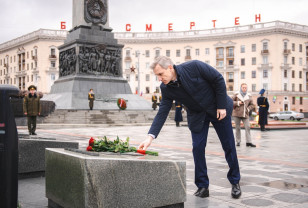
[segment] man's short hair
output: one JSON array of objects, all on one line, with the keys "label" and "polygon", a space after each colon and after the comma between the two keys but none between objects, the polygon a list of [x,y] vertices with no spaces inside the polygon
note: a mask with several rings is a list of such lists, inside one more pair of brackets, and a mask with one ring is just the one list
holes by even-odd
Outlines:
[{"label": "man's short hair", "polygon": [[162,68],[167,69],[170,65],[172,66],[174,65],[171,59],[165,56],[159,56],[155,58],[153,63],[152,63],[150,67],[152,70],[158,65],[160,65]]},{"label": "man's short hair", "polygon": [[247,87],[247,84],[246,83],[242,83],[240,87],[243,87],[241,86],[246,85]]}]

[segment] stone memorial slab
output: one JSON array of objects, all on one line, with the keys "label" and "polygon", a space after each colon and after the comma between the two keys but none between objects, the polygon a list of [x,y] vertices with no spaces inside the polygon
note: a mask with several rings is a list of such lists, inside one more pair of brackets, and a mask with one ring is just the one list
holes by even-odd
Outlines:
[{"label": "stone memorial slab", "polygon": [[66,142],[49,139],[20,139],[19,137],[19,142],[18,146],[19,152],[19,161],[18,170],[19,174],[41,172],[45,171],[45,149],[48,148],[78,148],[79,145],[78,142]]},{"label": "stone memorial slab", "polygon": [[99,153],[99,156],[95,156],[84,154],[80,152],[58,149],[48,148],[46,151],[46,197],[48,198],[50,207],[79,207],[86,208],[97,207],[101,208],[110,207],[169,207],[183,207],[186,200],[186,162],[169,160],[165,158],[154,156],[144,156],[136,153],[122,154],[109,154]]}]

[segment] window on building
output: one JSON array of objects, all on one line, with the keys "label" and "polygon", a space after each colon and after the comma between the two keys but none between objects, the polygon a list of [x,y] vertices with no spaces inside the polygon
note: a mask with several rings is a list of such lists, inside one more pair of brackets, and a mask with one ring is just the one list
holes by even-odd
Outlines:
[{"label": "window on building", "polygon": [[287,83],[284,83],[284,91],[287,91]]},{"label": "window on building", "polygon": [[245,53],[245,45],[241,45],[240,50],[241,53]]},{"label": "window on building", "polygon": [[170,50],[166,50],[166,56],[169,57],[170,57]]},{"label": "window on building", "polygon": [[130,74],[126,74],[126,79],[129,83],[130,79]]},{"label": "window on building", "polygon": [[131,67],[131,62],[125,62],[125,69],[130,69]]},{"label": "window on building", "polygon": [[299,71],[299,77],[301,80],[302,76],[302,71]]},{"label": "window on building", "polygon": [[224,53],[223,48],[218,48],[218,52],[219,58],[222,58],[224,54],[223,51]]},{"label": "window on building", "polygon": [[263,56],[263,64],[268,64],[268,56]]},{"label": "window on building", "polygon": [[27,70],[29,70],[29,64],[27,64]]},{"label": "window on building", "polygon": [[304,104],[303,103],[303,97],[300,97],[300,105]]},{"label": "window on building", "polygon": [[256,65],[256,57],[252,57],[252,65]]},{"label": "window on building", "polygon": [[252,78],[256,78],[256,71],[253,70],[252,73]]},{"label": "window on building", "polygon": [[228,60],[228,64],[229,66],[233,66],[234,64],[234,60]]},{"label": "window on building", "polygon": [[31,69],[33,69],[33,61],[31,64]]},{"label": "window on building", "polygon": [[287,78],[288,76],[288,71],[286,70],[284,70],[284,78]]},{"label": "window on building", "polygon": [[29,59],[29,52],[25,53],[27,54],[27,59]]},{"label": "window on building", "polygon": [[208,55],[210,54],[210,49],[209,48],[205,48],[205,54]]},{"label": "window on building", "polygon": [[252,84],[252,91],[255,92],[256,90],[256,84]]},{"label": "window on building", "polygon": [[145,56],[148,57],[150,57],[150,51],[148,50],[145,51]]},{"label": "window on building", "polygon": [[287,64],[288,60],[288,56],[286,54],[284,57],[284,64]]},{"label": "window on building", "polygon": [[55,74],[51,74],[50,77],[51,77],[51,81],[54,81],[55,79]]},{"label": "window on building", "polygon": [[263,89],[268,90],[268,83],[263,83]]},{"label": "window on building", "polygon": [[[33,75],[31,75],[31,82],[33,82]],[[15,81],[14,79],[14,85],[15,83],[16,79]]]},{"label": "window on building", "polygon": [[287,44],[289,43],[286,41],[284,41],[284,50],[287,50],[288,48]]},{"label": "window on building", "polygon": [[192,56],[190,54],[191,50],[190,49],[186,49],[186,56]]},{"label": "window on building", "polygon": [[251,47],[252,52],[255,52],[256,50],[256,44],[252,44],[252,49]]},{"label": "window on building", "polygon": [[232,75],[234,75],[233,72],[229,72],[228,75],[228,80],[229,82],[233,82],[233,80],[234,76]]},{"label": "window on building", "polygon": [[292,70],[292,78],[295,78],[295,70]]},{"label": "window on building", "polygon": [[130,50],[126,50],[126,57],[130,57],[131,55],[131,51]]},{"label": "window on building", "polygon": [[198,56],[200,55],[200,53],[199,49],[195,49],[195,55]]},{"label": "window on building", "polygon": [[302,84],[299,84],[299,91],[302,92]]},{"label": "window on building", "polygon": [[302,52],[302,44],[299,44],[299,52]]},{"label": "window on building", "polygon": [[218,61],[218,65],[219,67],[223,67],[223,61]]},{"label": "window on building", "polygon": [[159,57],[160,55],[160,50],[156,49],[158,50],[155,50],[155,57]]},{"label": "window on building", "polygon": [[263,71],[263,78],[267,78],[268,76],[268,71],[269,70],[265,69]]},{"label": "window on building", "polygon": [[10,58],[10,63],[12,63],[12,55]]},{"label": "window on building", "polygon": [[245,58],[242,58],[241,61],[241,65],[244,66],[245,64]]},{"label": "window on building", "polygon": [[302,58],[299,58],[299,66],[302,66]]},{"label": "window on building", "polygon": [[294,93],[295,89],[295,85],[296,84],[292,83],[292,90]]},{"label": "window on building", "polygon": [[294,106],[295,102],[295,97],[292,97],[292,103]]},{"label": "window on building", "polygon": [[56,66],[56,62],[54,61],[49,62],[51,63],[50,67],[51,65],[51,68],[55,68]]},{"label": "window on building", "polygon": [[146,81],[150,81],[150,74],[146,74]]},{"label": "window on building", "polygon": [[295,51],[295,43],[292,43],[292,51]]},{"label": "window on building", "polygon": [[229,47],[228,50],[228,56],[230,57],[234,57],[234,48],[233,47]]},{"label": "window on building", "polygon": [[176,50],[176,57],[180,57],[180,50]]},{"label": "window on building", "polygon": [[295,57],[292,57],[292,65],[295,65]]},{"label": "window on building", "polygon": [[241,73],[241,79],[245,79],[245,72],[243,70]]},{"label": "window on building", "polygon": [[51,48],[51,56],[55,56],[55,52],[56,54],[55,49],[55,48]]},{"label": "window on building", "polygon": [[268,50],[268,42],[263,42],[263,50]]},{"label": "window on building", "polygon": [[146,62],[146,69],[149,69],[150,67],[150,63],[148,62]]}]

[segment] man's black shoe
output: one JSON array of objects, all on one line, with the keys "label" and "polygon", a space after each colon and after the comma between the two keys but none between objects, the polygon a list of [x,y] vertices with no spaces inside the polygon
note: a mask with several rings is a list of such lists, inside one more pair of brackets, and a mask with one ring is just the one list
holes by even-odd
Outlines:
[{"label": "man's black shoe", "polygon": [[194,195],[198,197],[204,198],[209,197],[209,189],[207,188],[199,188],[195,194]]},{"label": "man's black shoe", "polygon": [[251,143],[246,143],[246,146],[249,147],[255,147],[257,146]]},{"label": "man's black shoe", "polygon": [[233,185],[232,183],[232,187],[231,194],[233,198],[237,199],[241,196],[241,192],[240,185],[238,184]]},{"label": "man's black shoe", "polygon": [[38,135],[34,132],[32,132],[32,135]]}]

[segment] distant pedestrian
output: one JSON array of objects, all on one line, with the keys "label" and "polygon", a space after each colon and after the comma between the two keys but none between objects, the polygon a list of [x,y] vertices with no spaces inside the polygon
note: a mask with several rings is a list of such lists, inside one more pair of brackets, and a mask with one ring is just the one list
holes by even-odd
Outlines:
[{"label": "distant pedestrian", "polygon": [[250,130],[249,114],[254,108],[254,106],[251,94],[247,92],[247,84],[243,83],[241,86],[240,91],[235,93],[233,97],[232,96],[234,109],[232,115],[235,122],[236,128],[236,140],[237,146],[240,146],[241,140],[241,127],[240,125],[242,120],[245,128],[246,142],[246,146],[249,147],[256,147],[256,145],[252,144]]},{"label": "distant pedestrian", "polygon": [[269,124],[268,123],[267,117],[268,113],[269,107],[268,99],[264,96],[265,92],[265,89],[263,89],[259,92],[260,96],[257,100],[257,103],[259,107],[259,120],[258,122],[261,128],[260,129],[261,131],[265,131],[265,125]]},{"label": "distant pedestrian", "polygon": [[29,135],[38,135],[35,133],[36,129],[36,124],[37,116],[40,115],[41,111],[40,97],[39,96],[36,92],[37,88],[33,85],[32,85],[28,87],[29,92],[28,95],[24,97],[23,108],[24,113],[27,117],[28,127]]},{"label": "distant pedestrian", "polygon": [[90,110],[93,110],[94,105],[95,95],[92,88],[91,90],[90,88],[89,94],[88,92],[88,97]]},{"label": "distant pedestrian", "polygon": [[177,101],[175,101],[175,119],[174,119],[176,123],[177,128],[178,127],[180,126],[180,122],[184,121],[183,120],[182,113],[182,109],[183,107],[181,103]]},{"label": "distant pedestrian", "polygon": [[152,99],[152,106],[153,110],[156,110],[157,106],[157,103],[158,99],[156,94],[154,93],[153,92]]}]

